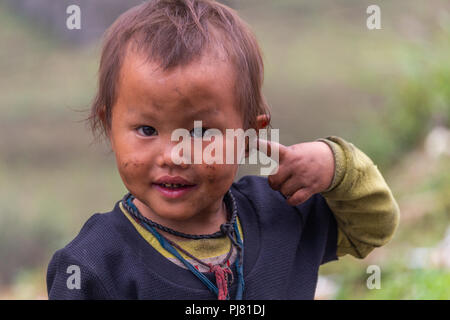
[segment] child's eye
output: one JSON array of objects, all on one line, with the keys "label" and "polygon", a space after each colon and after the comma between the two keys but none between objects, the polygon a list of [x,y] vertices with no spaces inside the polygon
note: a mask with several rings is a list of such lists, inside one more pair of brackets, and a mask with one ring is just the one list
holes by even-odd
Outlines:
[{"label": "child's eye", "polygon": [[155,134],[156,133],[156,129],[154,127],[150,126],[142,126],[138,128],[138,133],[144,136],[150,136]]},{"label": "child's eye", "polygon": [[204,137],[204,133],[208,130],[208,128],[198,127],[194,128],[190,131],[191,136],[195,138],[200,138]]}]

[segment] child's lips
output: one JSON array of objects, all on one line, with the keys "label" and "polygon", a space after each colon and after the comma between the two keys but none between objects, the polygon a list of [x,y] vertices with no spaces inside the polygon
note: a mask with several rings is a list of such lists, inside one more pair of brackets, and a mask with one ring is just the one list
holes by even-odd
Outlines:
[{"label": "child's lips", "polygon": [[168,198],[179,198],[183,196],[191,191],[196,188],[197,185],[188,185],[177,187],[168,187],[161,184],[153,183],[152,185],[164,196]]},{"label": "child's lips", "polygon": [[172,176],[166,175],[164,176],[163,176],[154,181],[154,183],[159,184],[174,184],[191,185],[195,185],[186,179],[180,176]]}]

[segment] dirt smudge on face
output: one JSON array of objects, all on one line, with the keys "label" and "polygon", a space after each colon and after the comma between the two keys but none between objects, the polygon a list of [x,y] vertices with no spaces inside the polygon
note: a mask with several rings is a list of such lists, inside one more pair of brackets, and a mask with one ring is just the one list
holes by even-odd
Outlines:
[{"label": "dirt smudge on face", "polygon": [[143,162],[132,160],[128,161],[123,161],[121,166],[122,170],[132,171],[133,170],[137,169],[137,168],[145,166],[145,163]]},{"label": "dirt smudge on face", "polygon": [[138,180],[141,175],[142,168],[145,166],[145,163],[137,160],[123,159],[125,160],[120,161],[119,173],[123,181],[126,185],[129,185],[134,183]]},{"label": "dirt smudge on face", "polygon": [[213,165],[207,164],[206,163],[205,167],[208,171],[206,175],[206,177],[209,183],[214,183],[216,179],[215,173],[216,175],[216,169]]}]

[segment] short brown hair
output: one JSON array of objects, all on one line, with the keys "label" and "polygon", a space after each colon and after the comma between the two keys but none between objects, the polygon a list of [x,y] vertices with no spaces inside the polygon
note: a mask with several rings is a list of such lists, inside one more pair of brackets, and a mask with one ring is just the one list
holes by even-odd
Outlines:
[{"label": "short brown hair", "polygon": [[264,75],[264,69],[261,52],[256,39],[249,27],[238,15],[235,10],[213,0],[150,0],[123,13],[108,29],[105,34],[100,62],[98,91],[92,104],[88,121],[94,136],[101,135],[108,136],[111,125],[112,108],[115,103],[117,96],[116,88],[119,74],[128,45],[132,39],[139,51],[146,54],[149,60],[157,62],[163,71],[187,64],[199,57],[209,47],[216,47],[219,43],[236,69],[235,89],[238,107],[244,120],[244,129],[256,128],[256,117],[260,114],[266,114],[270,116],[269,108],[261,91]]}]

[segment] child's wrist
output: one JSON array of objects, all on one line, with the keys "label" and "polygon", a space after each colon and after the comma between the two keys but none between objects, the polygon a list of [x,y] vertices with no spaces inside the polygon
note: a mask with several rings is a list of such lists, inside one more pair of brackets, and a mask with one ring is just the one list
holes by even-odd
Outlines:
[{"label": "child's wrist", "polygon": [[339,144],[332,140],[335,137],[330,137],[318,139],[314,141],[320,141],[326,143],[330,148],[333,154],[335,166],[334,175],[331,183],[329,187],[325,190],[320,193],[324,193],[332,191],[342,181],[345,174],[346,168],[346,160],[344,151]]}]

